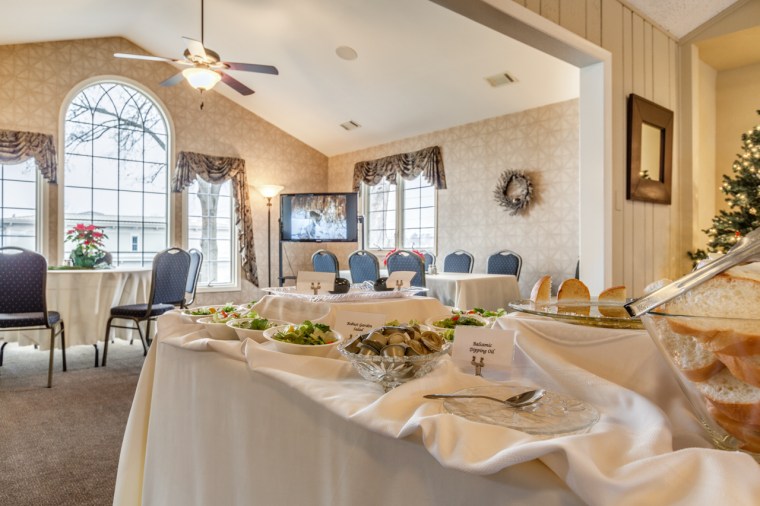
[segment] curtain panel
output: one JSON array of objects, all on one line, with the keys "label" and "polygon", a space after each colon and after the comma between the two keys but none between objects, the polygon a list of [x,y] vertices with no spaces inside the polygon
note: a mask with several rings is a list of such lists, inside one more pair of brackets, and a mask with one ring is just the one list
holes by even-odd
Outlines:
[{"label": "curtain panel", "polygon": [[197,176],[212,184],[219,184],[232,179],[233,195],[242,267],[245,278],[258,287],[257,265],[255,256],[252,214],[249,202],[248,188],[244,160],[237,158],[213,156],[191,152],[179,152],[177,160],[177,168],[173,177],[172,186],[172,192],[181,192],[193,183]]},{"label": "curtain panel", "polygon": [[355,163],[353,179],[353,191],[359,191],[362,182],[370,186],[378,185],[384,178],[391,184],[396,184],[397,175],[406,180],[412,180],[423,174],[424,179],[437,189],[446,189],[446,182],[440,146],[431,146],[415,152],[398,154],[374,160]]},{"label": "curtain panel", "polygon": [[22,163],[30,158],[34,158],[37,167],[44,179],[51,183],[57,183],[57,165],[55,145],[52,135],[31,132],[0,130],[0,162],[10,164]]}]

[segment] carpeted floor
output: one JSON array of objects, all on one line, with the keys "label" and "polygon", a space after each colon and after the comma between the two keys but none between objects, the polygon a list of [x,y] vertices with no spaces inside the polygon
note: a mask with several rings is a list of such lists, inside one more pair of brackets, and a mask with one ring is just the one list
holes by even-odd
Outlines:
[{"label": "carpeted floor", "polygon": [[107,368],[94,368],[94,347],[78,346],[67,349],[68,372],[61,373],[60,351],[56,351],[53,389],[46,389],[48,352],[37,350],[30,346],[20,347],[13,343],[6,345],[3,365],[0,369],[0,505],[26,506],[111,505],[121,443],[136,385],[144,358],[139,342],[131,346],[118,339],[109,349]]}]

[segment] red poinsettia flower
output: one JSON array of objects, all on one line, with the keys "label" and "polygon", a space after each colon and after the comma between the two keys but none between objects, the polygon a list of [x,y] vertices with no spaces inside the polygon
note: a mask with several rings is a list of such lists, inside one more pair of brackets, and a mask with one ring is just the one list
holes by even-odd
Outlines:
[{"label": "red poinsettia flower", "polygon": [[[391,254],[395,253],[398,249],[394,248],[387,253],[384,259],[383,263],[387,266],[387,261]],[[409,250],[411,251],[419,256],[423,261],[424,263],[424,254],[421,252],[417,250]]]}]

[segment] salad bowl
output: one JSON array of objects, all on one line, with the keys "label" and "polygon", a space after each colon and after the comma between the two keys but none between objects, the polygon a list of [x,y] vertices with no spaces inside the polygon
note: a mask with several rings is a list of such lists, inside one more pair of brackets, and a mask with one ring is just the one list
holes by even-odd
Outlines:
[{"label": "salad bowl", "polygon": [[442,333],[447,340],[453,340],[454,329],[458,326],[474,326],[486,328],[490,328],[492,322],[485,318],[477,314],[448,314],[430,318],[425,321],[425,324],[433,330]]},{"label": "salad bowl", "polygon": [[227,321],[226,325],[232,329],[237,334],[238,338],[242,341],[249,338],[259,343],[268,341],[264,336],[264,331],[272,327],[292,325],[291,323],[285,321],[268,319],[259,317],[260,318],[237,318]]},{"label": "salad bowl", "polygon": [[238,339],[237,335],[234,329],[226,325],[227,322],[235,319],[246,318],[254,318],[259,316],[255,311],[251,310],[245,313],[241,311],[235,306],[226,306],[217,310],[209,317],[197,319],[197,323],[203,324],[213,339],[228,340],[233,340]]},{"label": "salad bowl", "polygon": [[197,322],[199,319],[204,318],[210,317],[218,310],[224,306],[220,305],[211,305],[209,306],[200,306],[181,310],[181,314],[193,320],[193,322]]},{"label": "salad bowl", "polygon": [[331,353],[342,339],[342,335],[327,325],[306,321],[299,325],[290,324],[269,328],[263,332],[263,336],[266,340],[271,341],[278,351],[291,354],[325,357]]}]

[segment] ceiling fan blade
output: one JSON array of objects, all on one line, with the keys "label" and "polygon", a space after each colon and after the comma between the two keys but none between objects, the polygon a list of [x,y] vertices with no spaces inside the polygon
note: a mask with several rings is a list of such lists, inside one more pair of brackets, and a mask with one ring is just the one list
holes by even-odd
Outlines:
[{"label": "ceiling fan blade", "polygon": [[185,40],[188,50],[191,55],[197,56],[203,58],[204,60],[207,59],[206,51],[202,43],[196,40],[187,37],[183,37]]},{"label": "ceiling fan blade", "polygon": [[121,58],[134,59],[151,61],[170,62],[177,62],[177,60],[161,57],[146,55],[142,55],[119,53],[115,53],[113,57]]},{"label": "ceiling fan blade", "polygon": [[160,86],[168,87],[169,86],[173,86],[180,83],[183,79],[184,75],[180,72],[160,83]]},{"label": "ceiling fan blade", "polygon": [[279,75],[278,69],[276,67],[269,65],[265,65],[242,63],[224,62],[228,69],[233,70],[245,71],[262,73],[274,75]]},{"label": "ceiling fan blade", "polygon": [[247,96],[252,94],[255,92],[239,81],[225,73],[217,71],[221,76],[221,80],[226,84],[242,95]]}]

